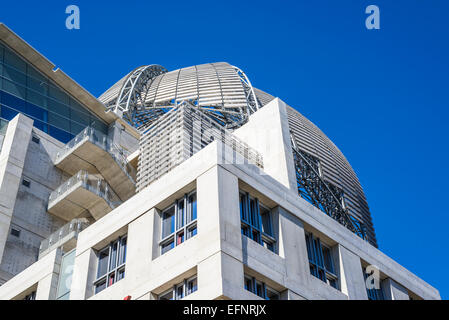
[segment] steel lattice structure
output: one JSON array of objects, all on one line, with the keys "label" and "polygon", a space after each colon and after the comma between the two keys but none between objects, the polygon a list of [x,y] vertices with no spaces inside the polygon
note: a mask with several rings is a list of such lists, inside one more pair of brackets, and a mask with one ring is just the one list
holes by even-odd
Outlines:
[{"label": "steel lattice structure", "polygon": [[324,180],[321,173],[319,160],[312,156],[300,150],[296,145],[293,138],[291,138],[297,180],[298,192],[300,196],[325,213],[364,239],[368,238],[363,223],[359,221],[350,215],[345,205],[344,201],[343,190]]},{"label": "steel lattice structure", "polygon": [[149,126],[163,114],[176,107],[182,102],[187,101],[207,114],[222,126],[229,129],[238,127],[247,121],[249,115],[258,110],[259,106],[255,92],[250,81],[243,71],[226,63],[211,63],[177,70],[170,72],[158,65],[143,66],[134,70],[101,96],[100,100],[112,111],[129,122],[136,127],[143,130]]},{"label": "steel lattice structure", "polygon": [[[227,63],[222,62],[193,66],[168,72],[165,68],[157,65],[143,66],[134,70],[115,84],[99,98],[110,111],[114,112],[144,133],[165,113],[187,103],[210,117],[214,122],[227,129],[235,129],[246,123],[250,115],[274,99],[274,97],[253,87],[249,79],[242,70]],[[299,195],[352,231],[376,246],[377,242],[367,202],[362,188],[355,173],[342,153],[316,126],[294,109],[287,105],[288,124],[292,134],[293,154],[295,161]]]}]

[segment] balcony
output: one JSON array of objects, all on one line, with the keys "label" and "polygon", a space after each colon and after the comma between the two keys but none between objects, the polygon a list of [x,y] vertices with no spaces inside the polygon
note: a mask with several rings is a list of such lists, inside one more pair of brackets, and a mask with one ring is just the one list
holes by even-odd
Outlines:
[{"label": "balcony", "polygon": [[120,199],[120,200],[125,201],[135,194],[135,189],[136,169],[127,162],[128,154],[122,149],[113,144],[110,139],[106,136],[90,127],[88,127],[81,132],[73,139],[56,155],[55,166],[63,171],[72,175],[76,174],[79,170],[84,170],[91,174],[101,174]]},{"label": "balcony", "polygon": [[46,239],[42,241],[40,246],[39,253],[39,259],[56,248],[62,246],[64,247],[64,251],[67,252],[71,250],[76,247],[76,243],[78,234],[89,226],[88,220],[84,218],[82,219],[75,219],[68,223],[52,234]]},{"label": "balcony", "polygon": [[71,220],[78,217],[85,212],[88,211],[95,220],[99,219],[121,204],[122,202],[107,183],[107,182],[100,177],[82,170],[65,182],[58,188],[50,194],[48,208],[49,213],[67,221]]}]

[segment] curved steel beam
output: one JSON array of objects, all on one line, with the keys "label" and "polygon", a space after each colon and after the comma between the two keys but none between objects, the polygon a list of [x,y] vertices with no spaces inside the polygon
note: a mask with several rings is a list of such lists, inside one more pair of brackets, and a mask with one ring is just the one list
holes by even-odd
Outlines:
[{"label": "curved steel beam", "polygon": [[144,109],[145,98],[152,80],[157,76],[168,71],[163,67],[159,65],[148,65],[137,68],[130,73],[128,77],[124,82],[112,110],[121,117],[125,117],[132,121],[136,112],[140,111]]}]

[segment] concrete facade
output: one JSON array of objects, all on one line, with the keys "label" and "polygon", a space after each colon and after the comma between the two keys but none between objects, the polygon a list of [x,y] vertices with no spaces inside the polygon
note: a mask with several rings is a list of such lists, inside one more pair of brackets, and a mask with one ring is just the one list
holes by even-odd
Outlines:
[{"label": "concrete facade", "polygon": [[[253,165],[229,163],[227,159],[232,159],[220,142],[215,141],[96,222],[79,234],[77,243],[70,299],[122,299],[129,295],[134,299],[156,299],[164,292],[184,280],[196,275],[198,280],[198,290],[184,299],[261,299],[257,295],[244,289],[244,276],[254,277],[280,293],[281,299],[368,299],[362,271],[362,261],[377,266],[384,277],[382,288],[387,299],[409,299],[408,291],[423,299],[440,299],[438,291],[408,271],[326,215],[300,198],[284,184],[285,173],[275,178]],[[198,230],[197,235],[162,255],[159,250],[161,213],[170,203],[193,190],[197,192]],[[261,202],[272,210],[274,233],[276,240],[275,252],[270,251],[240,233],[239,190],[244,190],[259,198]],[[127,235],[126,277],[95,295],[93,285],[97,275],[98,251],[121,235]],[[338,289],[334,288],[310,274],[307,256],[305,232],[311,232],[317,235],[332,248],[338,275]],[[26,282],[29,287],[43,285],[48,296],[36,295],[40,299],[49,299],[53,297],[49,286],[55,267],[49,264],[41,279]],[[27,288],[8,285],[0,287],[0,298],[9,299],[20,296]],[[33,277],[39,261],[10,281]],[[275,112],[269,108],[281,110],[282,104],[274,103],[262,112]]]},{"label": "concrete facade", "polygon": [[[318,299],[329,300],[365,300],[369,298],[363,268],[372,264],[379,270],[382,296],[390,300],[421,299],[441,299],[437,290],[298,195],[295,164],[293,158],[287,105],[277,97],[249,116],[247,123],[230,133],[259,153],[263,159],[263,166],[249,163],[247,154],[238,154],[217,138],[136,193],[133,179],[124,168],[135,169],[139,161],[139,133],[113,114],[103,112],[101,103],[60,71],[50,73],[51,64],[0,24],[0,39],[33,63],[109,125],[108,134],[100,139],[74,139],[65,145],[33,126],[33,120],[21,114],[10,121],[2,141],[0,162],[0,299],[11,300],[34,298],[40,300],[66,299],[77,300],[125,299],[153,300],[168,296],[186,299],[262,299],[272,297],[288,300]],[[259,240],[254,235],[242,234],[245,226],[242,194],[255,205],[250,214],[259,214]],[[88,184],[72,184],[72,176],[81,170],[96,176],[99,185],[94,195]],[[101,192],[100,185],[110,185],[122,202],[116,206],[108,206],[106,192]],[[85,217],[90,225],[82,230],[67,229],[67,222]],[[327,253],[322,266],[315,266],[311,246]],[[50,194],[59,188],[64,191],[49,204]],[[113,146],[123,157],[115,157],[110,148],[104,146]],[[68,254],[74,257],[73,264],[63,263]],[[326,273],[317,276],[313,271],[315,267]],[[68,285],[67,292],[57,292],[63,285]],[[45,239],[56,233],[61,236],[54,239]],[[271,221],[269,236],[266,221]],[[265,219],[258,212],[264,209]]]}]

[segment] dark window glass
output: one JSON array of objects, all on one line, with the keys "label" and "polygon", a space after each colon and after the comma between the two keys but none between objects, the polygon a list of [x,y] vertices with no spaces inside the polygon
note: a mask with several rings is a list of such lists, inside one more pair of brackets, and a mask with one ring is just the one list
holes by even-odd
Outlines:
[{"label": "dark window glass", "polygon": [[18,71],[13,68],[6,65],[3,68],[3,74],[4,78],[5,78],[23,86],[26,86],[26,76],[25,74]]},{"label": "dark window glass", "polygon": [[256,292],[255,292],[259,297],[264,298],[264,288],[263,284],[257,281],[256,282]]},{"label": "dark window glass", "polygon": [[36,291],[33,291],[33,292],[26,296],[25,297],[23,300],[36,300]]},{"label": "dark window glass", "polygon": [[63,130],[57,128],[53,126],[49,126],[49,131],[50,135],[62,142],[66,143],[70,141],[73,137],[71,134]]},{"label": "dark window glass", "polygon": [[324,265],[326,270],[332,273],[335,273],[330,249],[324,246],[323,247],[323,251]]},{"label": "dark window glass", "polygon": [[258,200],[249,196],[249,194],[241,192],[240,195],[240,201],[241,229],[241,233],[272,251],[275,252],[275,239],[273,238],[273,234],[271,216],[271,211],[260,204]]},{"label": "dark window glass", "polygon": [[124,278],[125,274],[125,268],[124,264],[126,259],[126,237],[121,237],[113,242],[107,247],[102,250],[98,252],[97,279],[94,284],[96,293],[112,285],[118,281]]},{"label": "dark window glass", "polygon": [[47,109],[47,98],[44,96],[31,90],[27,89],[26,93],[27,97],[27,101],[32,104],[36,105],[45,109]]},{"label": "dark window glass", "polygon": [[124,264],[126,262],[127,244],[127,238],[125,238],[121,241],[120,246],[120,252],[119,265]]},{"label": "dark window glass", "polygon": [[175,242],[171,241],[167,243],[166,243],[161,246],[161,254],[163,254],[170,250],[174,248],[174,243]]},{"label": "dark window glass", "polygon": [[191,238],[197,234],[197,227],[195,226],[193,227],[188,230],[189,234],[188,238]]},{"label": "dark window glass", "polygon": [[97,277],[100,277],[106,274],[108,267],[109,249],[110,248],[107,248],[99,253],[98,266],[98,270]]},{"label": "dark window glass", "polygon": [[109,270],[110,268],[110,270],[115,268],[117,265],[117,260],[118,248],[118,244],[116,241],[111,247],[110,265]]},{"label": "dark window glass", "polygon": [[48,133],[48,126],[47,124],[43,122],[38,120],[34,120],[33,126],[39,129],[44,132]]},{"label": "dark window glass", "polygon": [[11,235],[15,236],[16,237],[20,237],[20,230],[19,230],[12,228],[11,231]]},{"label": "dark window glass", "polygon": [[106,280],[104,280],[102,281],[97,284],[96,283],[95,290],[95,294],[99,293],[100,292],[106,288]]},{"label": "dark window glass", "polygon": [[240,209],[241,219],[244,221],[248,222],[247,210],[246,199],[246,195],[242,194],[240,194]]},{"label": "dark window glass", "polygon": [[174,292],[170,291],[166,293],[161,295],[160,297],[159,295],[159,300],[173,300],[173,293]]},{"label": "dark window glass", "polygon": [[47,122],[48,118],[48,114],[47,110],[41,108],[34,105],[30,103],[27,103],[27,111],[26,113],[30,116],[36,119],[43,120],[41,121]]},{"label": "dark window glass", "polygon": [[66,105],[69,105],[69,98],[67,94],[58,88],[53,84],[51,83],[48,88],[48,95],[52,98]]},{"label": "dark window glass", "polygon": [[197,278],[195,278],[193,279],[188,281],[188,294],[190,294],[196,291],[197,291],[198,286],[197,283]]},{"label": "dark window glass", "polygon": [[87,126],[90,125],[90,121],[89,116],[88,114],[83,113],[73,110],[71,110],[71,120],[74,121],[83,126]]},{"label": "dark window glass", "polygon": [[279,293],[272,289],[267,287],[266,290],[267,291],[266,298],[268,300],[280,300],[280,296]]},{"label": "dark window glass", "polygon": [[25,87],[21,86],[22,85],[17,84],[5,79],[3,79],[3,84],[2,86],[3,90],[23,100],[25,100],[26,95],[26,91]]},{"label": "dark window glass", "polygon": [[45,78],[31,68],[29,67],[28,69],[27,86],[31,89],[43,95],[47,95],[48,88],[47,81]]},{"label": "dark window glass", "polygon": [[327,283],[336,289],[338,286],[336,275],[334,273],[334,267],[333,260],[330,248],[327,247],[321,244],[320,239],[315,237],[311,234],[306,234],[306,244],[309,262],[310,269],[310,273],[314,276]]},{"label": "dark window glass", "polygon": [[18,113],[18,112],[14,110],[4,106],[1,106],[1,117],[7,120],[12,120]]},{"label": "dark window glass", "polygon": [[61,116],[63,116],[67,118],[70,118],[70,108],[66,105],[53,99],[47,99],[47,105],[48,111],[50,111]]},{"label": "dark window glass", "polygon": [[2,95],[2,102],[1,100],[2,105],[12,108],[20,112],[25,113],[26,113],[26,102],[23,100],[15,96],[5,92],[3,92]]},{"label": "dark window glass", "polygon": [[85,126],[83,126],[74,122],[71,122],[71,124],[70,133],[75,136],[76,135],[81,132],[81,131],[85,129]]},{"label": "dark window glass", "polygon": [[185,211],[184,206],[184,200],[180,200],[181,201],[178,201],[176,225],[177,223],[177,229],[183,228],[184,224]]},{"label": "dark window glass", "polygon": [[179,300],[183,298],[184,296],[184,287],[185,286],[181,285],[176,288],[176,299]]},{"label": "dark window glass", "polygon": [[168,236],[174,232],[175,220],[175,206],[173,206],[163,212],[162,231],[162,237],[164,238]]},{"label": "dark window glass", "polygon": [[270,211],[264,207],[260,206],[260,212],[262,223],[262,231],[268,235],[272,236],[272,232],[271,219]]},{"label": "dark window glass", "polygon": [[260,281],[256,280],[256,278],[245,275],[244,280],[244,288],[249,291],[264,299],[269,300],[279,300],[280,298],[280,294],[275,290],[269,287],[267,287],[265,283]]},{"label": "dark window glass", "polygon": [[25,74],[27,65],[26,64],[23,60],[11,51],[9,49],[5,48],[4,57],[4,63],[8,65],[13,67],[19,71]]},{"label": "dark window glass", "polygon": [[250,278],[246,278],[245,276],[245,281],[244,285],[246,290],[253,292],[252,279]]},{"label": "dark window glass", "polygon": [[125,270],[123,269],[118,272],[118,276],[117,281],[118,281],[124,278],[125,276]]},{"label": "dark window glass", "polygon": [[197,225],[196,221],[197,217],[197,209],[196,192],[191,193],[186,195],[181,199],[176,200],[173,205],[162,211],[161,216],[162,223],[161,242],[159,243],[161,250],[161,255],[172,249],[176,246],[191,238],[197,234]]},{"label": "dark window glass", "polygon": [[197,204],[196,193],[193,194],[188,197],[188,201],[190,206],[190,215],[188,223],[189,222],[190,222],[197,219]]},{"label": "dark window glass", "polygon": [[52,112],[49,112],[48,115],[48,123],[53,126],[63,130],[67,132],[68,134],[70,131],[70,123],[69,119],[63,117]]}]

